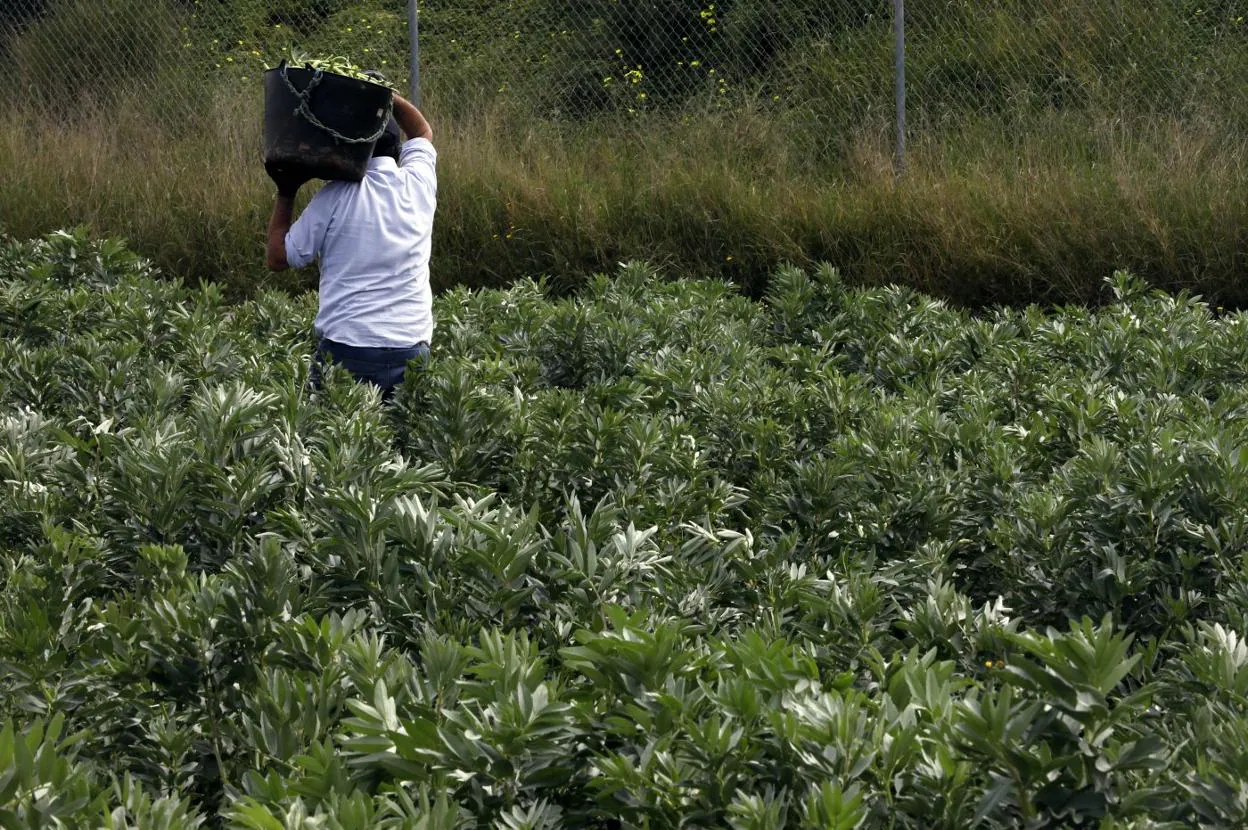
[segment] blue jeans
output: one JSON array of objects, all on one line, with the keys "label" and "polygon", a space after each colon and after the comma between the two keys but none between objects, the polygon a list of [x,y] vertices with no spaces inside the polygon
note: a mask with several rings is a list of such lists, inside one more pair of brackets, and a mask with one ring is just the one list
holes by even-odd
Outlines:
[{"label": "blue jeans", "polygon": [[410,347],[359,347],[340,343],[321,337],[313,364],[313,384],[319,389],[321,382],[321,366],[326,362],[336,363],[344,368],[359,382],[371,383],[381,390],[383,400],[389,401],[395,389],[403,383],[408,362],[415,359],[426,360],[429,354],[429,344],[422,342]]}]

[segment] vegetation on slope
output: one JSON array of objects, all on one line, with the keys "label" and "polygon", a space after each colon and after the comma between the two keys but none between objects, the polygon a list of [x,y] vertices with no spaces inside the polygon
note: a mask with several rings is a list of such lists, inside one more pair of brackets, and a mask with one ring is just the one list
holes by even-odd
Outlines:
[{"label": "vegetation on slope", "polygon": [[312,299],[270,294],[229,306],[217,288],[162,279],[123,246],[60,234],[0,249],[0,719],[0,814],[16,822],[121,827],[894,827],[1240,827],[1248,681],[1248,583],[1244,574],[1248,315],[1221,315],[1193,298],[1153,293],[1123,274],[1106,308],[965,313],[903,288],[850,289],[832,269],[778,271],[763,302],[718,281],[660,281],[642,264],[591,281],[580,296],[555,300],[540,283],[441,296],[434,356],[389,409],[337,371],[319,396],[305,390]]}]

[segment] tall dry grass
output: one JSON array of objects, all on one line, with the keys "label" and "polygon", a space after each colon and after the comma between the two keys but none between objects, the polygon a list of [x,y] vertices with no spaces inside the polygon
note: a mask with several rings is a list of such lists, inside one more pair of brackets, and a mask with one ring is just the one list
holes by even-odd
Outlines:
[{"label": "tall dry grass", "polygon": [[[436,284],[500,285],[523,275],[547,275],[564,288],[623,259],[646,258],[676,273],[733,279],[758,292],[778,263],[833,262],[856,282],[904,282],[961,304],[1096,301],[1108,274],[1125,267],[1166,288],[1189,288],[1227,305],[1247,305],[1242,237],[1248,210],[1243,141],[1216,116],[1132,121],[1053,113],[916,130],[907,175],[894,177],[887,126],[869,123],[831,141],[833,157],[817,155],[795,127],[760,110],[717,114],[624,130],[599,125],[572,131],[534,122],[496,106],[439,122],[436,99],[428,102],[440,151],[440,200],[433,265]],[[119,105],[67,121],[25,107],[8,112],[0,127],[0,227],[15,236],[30,237],[64,225],[88,224],[101,234],[124,236],[173,275],[219,281],[240,295],[262,285],[301,289],[314,286],[314,274],[272,276],[261,268],[264,230],[273,191],[260,166],[260,111],[255,97],[221,94],[176,131],[154,128],[141,103]]]},{"label": "tall dry grass", "polygon": [[265,275],[255,266],[263,260],[263,241],[258,231],[266,219],[272,200],[261,169],[257,177],[261,131],[253,108],[244,100],[220,95],[176,131],[153,126],[153,118],[133,101],[105,110],[84,102],[72,118],[27,107],[9,113],[0,127],[0,167],[7,171],[0,181],[0,226],[13,236],[33,236],[66,225],[89,224],[98,234],[123,236],[170,273],[193,280],[217,280],[242,293]]}]

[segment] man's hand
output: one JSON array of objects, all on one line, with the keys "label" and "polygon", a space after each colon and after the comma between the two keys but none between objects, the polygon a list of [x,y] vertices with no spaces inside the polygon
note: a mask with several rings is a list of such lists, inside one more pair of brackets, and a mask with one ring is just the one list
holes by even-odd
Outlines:
[{"label": "man's hand", "polygon": [[[279,184],[279,194],[275,202],[273,213],[270,219],[267,237],[266,252],[266,261],[269,268],[275,271],[281,271],[286,269],[288,264],[285,241],[291,226],[293,217],[294,196],[281,194]],[[295,190],[299,189],[296,184]]]},{"label": "man's hand", "polygon": [[432,128],[422,113],[409,101],[399,94],[394,93],[394,117],[408,139],[421,138],[432,141],[433,133]]},{"label": "man's hand", "polygon": [[[432,128],[419,109],[411,102],[396,91],[393,95],[393,111],[394,117],[400,128],[409,140],[415,138],[423,138],[431,141],[433,136]],[[383,74],[375,70],[368,70],[363,73],[377,83],[388,86],[388,82]]]},{"label": "man's hand", "polygon": [[306,174],[285,170],[281,168],[270,168],[266,166],[266,171],[277,187],[279,196],[294,198],[297,194],[299,189],[307,181]]}]

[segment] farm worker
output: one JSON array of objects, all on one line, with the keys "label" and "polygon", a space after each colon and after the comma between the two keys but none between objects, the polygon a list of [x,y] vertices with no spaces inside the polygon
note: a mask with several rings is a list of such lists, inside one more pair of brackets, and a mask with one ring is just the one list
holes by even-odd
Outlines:
[{"label": "farm worker", "polygon": [[311,200],[292,226],[294,199],[302,182],[272,174],[279,189],[268,230],[267,265],[275,271],[303,267],[320,260],[319,307],[315,323],[317,346],[312,375],[319,383],[319,366],[327,360],[340,364],[358,380],[379,386],[386,401],[402,383],[409,360],[427,358],[434,327],[429,269],[436,198],[436,153],[428,120],[410,101],[395,93],[393,117],[377,144],[362,182],[328,182]]}]

